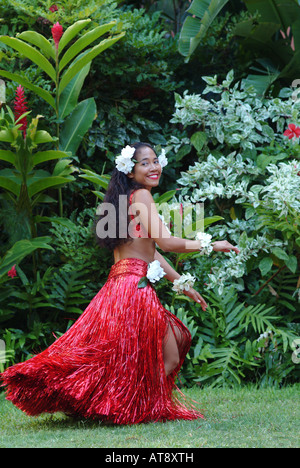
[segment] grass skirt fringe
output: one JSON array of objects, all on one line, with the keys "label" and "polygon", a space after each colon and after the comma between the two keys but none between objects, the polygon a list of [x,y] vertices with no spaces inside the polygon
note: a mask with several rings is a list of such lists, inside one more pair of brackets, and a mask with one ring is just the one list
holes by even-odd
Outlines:
[{"label": "grass skirt fringe", "polygon": [[[138,281],[147,273],[147,263],[141,259],[127,258],[119,261],[111,267],[107,281],[79,318],[68,331],[44,351],[25,362],[14,365],[1,374],[2,385],[7,387],[6,398],[30,416],[35,416],[45,412],[51,413],[59,411],[87,418],[96,418],[120,424],[131,424],[179,419],[192,420],[203,416],[192,406],[188,408],[179,399],[180,393],[175,385],[175,378],[190,347],[191,341],[190,333],[178,318],[162,306],[153,287],[149,284],[144,288],[138,288]],[[177,340],[180,356],[180,363],[173,373],[166,378],[163,356],[163,345],[171,328]]]}]

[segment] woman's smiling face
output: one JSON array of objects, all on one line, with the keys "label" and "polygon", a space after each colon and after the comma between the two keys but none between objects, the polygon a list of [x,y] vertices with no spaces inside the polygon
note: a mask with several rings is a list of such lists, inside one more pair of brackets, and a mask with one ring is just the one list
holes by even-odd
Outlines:
[{"label": "woman's smiling face", "polygon": [[135,158],[138,162],[135,164],[133,173],[128,174],[128,177],[133,178],[137,182],[141,184],[147,189],[151,191],[152,186],[153,188],[158,186],[162,170],[158,158],[155,153],[151,148],[145,146],[140,148],[139,148],[135,155]]}]

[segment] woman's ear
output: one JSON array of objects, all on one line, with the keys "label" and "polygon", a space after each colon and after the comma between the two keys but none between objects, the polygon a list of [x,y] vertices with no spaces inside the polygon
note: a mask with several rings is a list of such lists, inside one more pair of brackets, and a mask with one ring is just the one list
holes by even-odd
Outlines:
[{"label": "woman's ear", "polygon": [[127,176],[132,179],[133,177],[134,179],[134,175],[132,171],[131,173],[128,173]]}]

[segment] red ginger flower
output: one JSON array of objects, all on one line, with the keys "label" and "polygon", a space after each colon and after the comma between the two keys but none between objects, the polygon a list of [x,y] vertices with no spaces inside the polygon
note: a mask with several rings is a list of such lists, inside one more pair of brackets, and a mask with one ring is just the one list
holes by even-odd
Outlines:
[{"label": "red ginger flower", "polygon": [[58,22],[54,24],[51,30],[54,41],[56,48],[58,50],[59,42],[63,33],[63,28]]},{"label": "red ginger flower", "polygon": [[300,127],[296,127],[296,125],[294,124],[289,124],[288,129],[284,132],[284,136],[286,136],[290,139],[292,139],[294,137],[299,138],[300,136]]},{"label": "red ginger flower", "polygon": [[17,276],[16,268],[14,267],[17,265],[13,265],[13,266],[8,272],[8,276],[11,276],[9,277],[14,278],[16,276]]},{"label": "red ginger flower", "polygon": [[[21,85],[17,87],[16,94],[16,98],[14,104],[14,110],[15,120],[18,120],[21,115],[28,111],[26,99],[25,101],[24,89]],[[25,140],[26,134],[27,124],[27,120],[26,116],[24,117],[23,117],[19,123],[23,124],[22,125],[19,130],[23,131],[23,134]]]}]

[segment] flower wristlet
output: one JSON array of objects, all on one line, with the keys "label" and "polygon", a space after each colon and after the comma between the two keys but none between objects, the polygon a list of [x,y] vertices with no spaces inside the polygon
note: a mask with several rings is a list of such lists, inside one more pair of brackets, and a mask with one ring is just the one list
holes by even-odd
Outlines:
[{"label": "flower wristlet", "polygon": [[200,240],[201,244],[200,255],[208,255],[213,251],[213,247],[211,243],[212,236],[209,234],[204,233],[202,232],[198,232],[196,236],[196,240]]},{"label": "flower wristlet", "polygon": [[177,295],[182,293],[186,290],[187,291],[191,288],[192,288],[196,280],[197,279],[190,274],[191,273],[181,274],[180,278],[174,280],[172,290],[176,291]]}]

